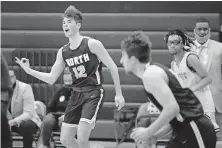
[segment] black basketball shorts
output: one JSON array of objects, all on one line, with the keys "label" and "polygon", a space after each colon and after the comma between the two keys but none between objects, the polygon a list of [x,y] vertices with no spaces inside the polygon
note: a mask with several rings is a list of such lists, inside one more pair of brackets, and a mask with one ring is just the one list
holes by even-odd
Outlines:
[{"label": "black basketball shorts", "polygon": [[216,144],[216,134],[214,130],[214,127],[210,120],[206,117],[204,116],[202,116],[199,118],[186,123],[178,128],[173,132],[173,136],[166,148],[215,148]]},{"label": "black basketball shorts", "polygon": [[95,127],[95,120],[96,122],[97,115],[103,103],[104,89],[97,89],[93,90],[84,92],[79,92],[73,91],[70,99],[67,106],[65,111],[65,115],[63,123],[63,126],[73,127],[77,127],[77,126],[79,123],[79,121],[84,121],[91,124],[94,124]]}]

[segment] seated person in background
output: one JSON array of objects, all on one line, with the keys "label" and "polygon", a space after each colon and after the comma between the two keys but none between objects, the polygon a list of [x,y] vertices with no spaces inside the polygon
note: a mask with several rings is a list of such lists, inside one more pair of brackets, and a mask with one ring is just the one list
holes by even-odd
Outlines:
[{"label": "seated person in background", "polygon": [[35,101],[35,110],[37,114],[41,120],[42,121],[46,114],[46,106],[43,102],[39,101]]},{"label": "seated person in background", "polygon": [[64,73],[63,78],[64,84],[61,88],[56,91],[52,99],[50,100],[49,101],[47,107],[47,115],[44,117],[41,129],[41,135],[39,139],[39,143],[41,148],[45,148],[50,147],[50,142],[51,134],[54,129],[56,129],[61,126],[64,116],[65,115],[62,115],[65,111],[69,99],[71,95],[71,89],[67,86],[72,84],[72,80],[71,73],[65,70]]},{"label": "seated person in background", "polygon": [[11,131],[16,132],[22,135],[23,137],[23,147],[26,148],[32,148],[33,136],[33,135],[41,125],[41,121],[36,112],[35,113],[34,102],[34,97],[33,93],[32,88],[31,86],[27,84],[17,80],[15,74],[13,70],[9,70],[9,73],[12,84],[13,89],[13,93],[11,101],[9,104],[7,116],[9,120],[9,125],[11,129]]}]

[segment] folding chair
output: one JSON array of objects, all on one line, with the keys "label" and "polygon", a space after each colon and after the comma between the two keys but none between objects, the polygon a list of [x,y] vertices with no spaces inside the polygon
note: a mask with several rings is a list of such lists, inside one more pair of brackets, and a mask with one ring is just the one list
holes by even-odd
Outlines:
[{"label": "folding chair", "polygon": [[115,135],[116,145],[118,145],[125,141],[129,133],[129,132],[135,124],[136,114],[138,109],[136,108],[124,108],[120,110],[120,111],[116,109],[114,111],[115,130]]}]

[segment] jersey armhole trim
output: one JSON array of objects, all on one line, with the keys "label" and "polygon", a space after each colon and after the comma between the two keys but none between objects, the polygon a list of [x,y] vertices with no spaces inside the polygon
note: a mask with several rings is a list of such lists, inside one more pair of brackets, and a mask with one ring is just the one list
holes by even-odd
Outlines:
[{"label": "jersey armhole trim", "polygon": [[188,58],[190,55],[194,55],[197,56],[198,60],[199,58],[199,56],[193,53],[189,53],[187,56],[186,61],[187,66],[191,72],[197,73],[196,72],[193,68],[189,66],[188,62]]}]

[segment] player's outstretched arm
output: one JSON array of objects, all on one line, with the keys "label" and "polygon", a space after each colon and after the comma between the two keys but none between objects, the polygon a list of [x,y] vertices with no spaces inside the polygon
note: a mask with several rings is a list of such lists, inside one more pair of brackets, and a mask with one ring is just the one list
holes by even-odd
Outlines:
[{"label": "player's outstretched arm", "polygon": [[93,39],[90,39],[88,44],[89,44],[90,51],[96,55],[109,69],[110,70],[115,87],[116,95],[115,100],[117,108],[120,109],[124,106],[125,102],[124,98],[123,98],[121,89],[119,76],[118,69],[116,65],[101,42],[97,40]]},{"label": "player's outstretched arm", "polygon": [[30,68],[30,64],[28,59],[24,58],[21,59],[21,60],[16,57],[16,63],[17,63],[23,68],[26,73],[31,75],[45,82],[50,84],[54,84],[62,72],[65,67],[65,63],[62,56],[62,48],[60,48],[57,54],[56,60],[50,72],[51,73],[46,73],[37,71]]},{"label": "player's outstretched arm", "polygon": [[208,75],[207,71],[205,69],[201,63],[198,57],[196,56],[198,55],[190,54],[187,58],[187,62],[188,66],[194,69],[198,76],[199,75],[201,77],[201,81],[195,85],[193,85],[190,89],[195,92],[196,91],[200,90],[210,84],[212,80],[211,79]]}]

